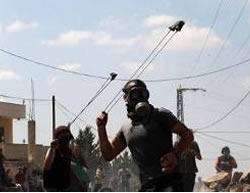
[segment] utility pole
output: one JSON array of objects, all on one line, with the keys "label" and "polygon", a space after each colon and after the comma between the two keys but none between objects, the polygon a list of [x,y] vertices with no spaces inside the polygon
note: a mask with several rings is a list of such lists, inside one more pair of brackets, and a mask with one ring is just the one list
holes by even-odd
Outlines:
[{"label": "utility pole", "polygon": [[184,122],[184,109],[183,96],[183,92],[188,91],[201,91],[206,92],[206,90],[201,88],[182,88],[180,84],[179,88],[177,88],[177,117],[183,124]]},{"label": "utility pole", "polygon": [[55,111],[55,97],[53,94],[52,99],[52,137],[54,140],[55,127],[56,123],[55,122],[55,116],[56,118]]}]

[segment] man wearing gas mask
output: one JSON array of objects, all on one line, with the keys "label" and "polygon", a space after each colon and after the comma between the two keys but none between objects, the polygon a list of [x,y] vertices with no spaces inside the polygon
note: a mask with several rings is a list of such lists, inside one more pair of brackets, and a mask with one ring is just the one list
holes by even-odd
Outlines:
[{"label": "man wearing gas mask", "polygon": [[[183,123],[179,122],[175,116],[169,111],[163,108],[158,109],[149,103],[149,92],[144,82],[138,79],[134,79],[126,83],[123,89],[125,104],[126,102],[128,119],[124,124],[114,139],[110,142],[107,136],[106,127],[108,117],[107,113],[103,112],[97,117],[96,123],[97,123],[100,146],[103,157],[107,161],[111,161],[127,147],[129,148],[133,158],[137,164],[140,171],[141,191],[183,191],[181,176],[178,171],[177,166],[176,152],[182,151],[189,147],[193,140],[193,136],[192,131],[187,128]],[[172,136],[173,132],[179,135],[180,139],[175,149],[173,146]]]},{"label": "man wearing gas mask", "polygon": [[70,169],[71,169],[70,165],[72,156],[72,152],[70,148],[69,147],[70,142],[73,138],[73,136],[70,131],[69,127],[65,126],[60,126],[56,128],[54,135],[54,139],[51,143],[50,147],[47,152],[45,157],[44,164],[44,186],[47,191],[66,191],[70,184]]}]

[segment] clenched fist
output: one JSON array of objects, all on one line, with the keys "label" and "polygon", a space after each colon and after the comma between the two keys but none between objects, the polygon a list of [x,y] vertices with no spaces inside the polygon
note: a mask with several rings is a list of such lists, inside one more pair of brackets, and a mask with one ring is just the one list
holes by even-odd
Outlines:
[{"label": "clenched fist", "polygon": [[168,174],[173,172],[175,169],[177,165],[177,160],[176,156],[174,152],[170,152],[166,154],[161,158],[160,162],[161,160],[162,171],[164,174]]},{"label": "clenched fist", "polygon": [[105,112],[103,112],[97,116],[96,120],[96,124],[99,130],[99,127],[101,129],[106,127],[107,122],[108,118],[108,114]]}]

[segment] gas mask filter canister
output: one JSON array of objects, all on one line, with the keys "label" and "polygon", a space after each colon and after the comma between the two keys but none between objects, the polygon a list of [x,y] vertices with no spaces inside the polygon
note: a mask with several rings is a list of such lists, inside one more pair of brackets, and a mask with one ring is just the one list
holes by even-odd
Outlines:
[{"label": "gas mask filter canister", "polygon": [[128,92],[129,102],[132,106],[132,108],[136,116],[141,117],[147,116],[150,112],[150,106],[148,102],[149,96],[149,92],[146,88],[142,87],[134,87]]}]

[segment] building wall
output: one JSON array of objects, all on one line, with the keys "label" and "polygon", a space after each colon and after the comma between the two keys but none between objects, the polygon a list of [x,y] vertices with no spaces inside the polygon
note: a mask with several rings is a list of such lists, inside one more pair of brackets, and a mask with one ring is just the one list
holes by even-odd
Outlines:
[{"label": "building wall", "polygon": [[24,105],[9,103],[4,102],[0,102],[0,116],[3,117],[14,119],[18,119],[25,118],[26,116],[26,109],[25,111],[26,106]]},{"label": "building wall", "polygon": [[[18,160],[21,161],[26,161],[24,162],[28,163],[28,144],[10,144],[2,143],[0,146],[3,150],[3,153],[8,161],[12,161],[14,162]],[[32,159],[33,165],[40,168],[41,170],[43,167],[43,162],[45,157],[46,151],[47,153],[48,146],[38,145],[32,145]]]},{"label": "building wall", "polygon": [[8,120],[8,118],[0,117],[0,127],[3,127],[4,129],[4,142],[7,143],[13,143],[13,120],[9,118]]}]

